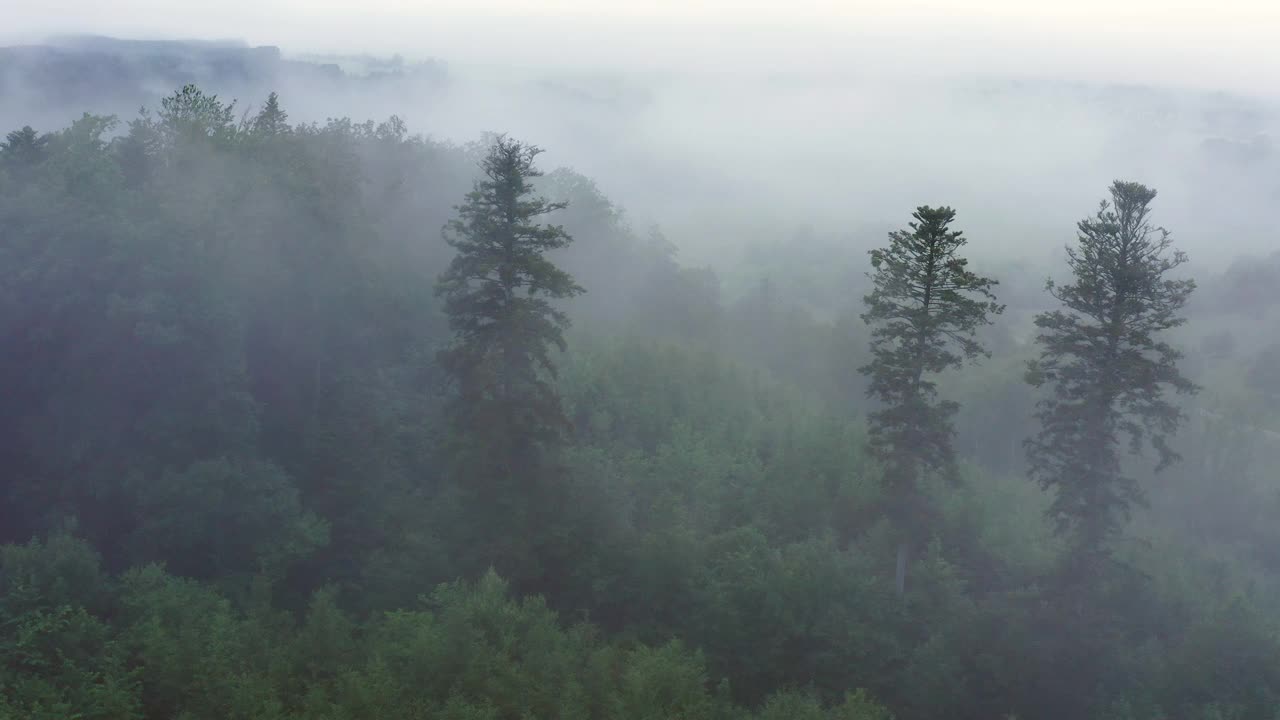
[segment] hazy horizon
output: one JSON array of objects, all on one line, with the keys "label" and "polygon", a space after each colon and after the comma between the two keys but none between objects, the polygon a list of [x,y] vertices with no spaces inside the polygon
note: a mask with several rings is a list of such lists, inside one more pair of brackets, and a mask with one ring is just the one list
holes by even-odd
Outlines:
[{"label": "hazy horizon", "polygon": [[[376,0],[356,14],[348,3],[269,0],[180,9],[159,0],[126,0],[107,9],[78,0],[55,0],[11,12],[0,42],[84,34],[140,39],[220,39],[280,47],[284,55],[363,54],[446,61],[451,81],[425,94],[390,88],[341,93],[308,83],[275,86],[294,119],[403,117],[414,132],[465,143],[488,131],[507,132],[546,148],[548,166],[569,166],[596,180],[609,199],[628,209],[639,225],[660,224],[693,261],[764,238],[783,243],[801,225],[832,234],[897,224],[918,204],[952,204],[982,251],[1022,259],[1055,258],[1112,179],[1137,179],[1160,189],[1159,218],[1185,241],[1194,261],[1221,265],[1238,253],[1263,251],[1274,244],[1267,209],[1278,199],[1271,142],[1280,121],[1280,56],[1265,46],[1280,24],[1280,7],[1237,0],[1208,12],[1189,2],[1056,3],[1032,7],[996,0],[968,3],[804,0],[783,10],[762,2],[645,3],[602,8],[577,0],[529,4],[506,1],[414,3]],[[33,122],[23,102],[0,108],[0,123]],[[1224,154],[1205,153],[1205,140],[1227,142]],[[238,97],[242,109],[261,101],[256,91]],[[69,97],[67,120],[86,110]],[[1232,238],[1230,256],[1221,253],[1223,235]]]},{"label": "hazy horizon", "polygon": [[0,42],[34,42],[53,34],[86,33],[152,38],[224,38],[280,47],[288,53],[338,52],[399,53],[408,58],[437,57],[461,64],[516,65],[549,69],[725,71],[742,70],[846,71],[937,76],[964,73],[1039,76],[1273,94],[1280,90],[1280,55],[1270,47],[1280,27],[1280,6],[1248,0],[1217,3],[1211,10],[1199,3],[1139,1],[1105,3],[1100,0],[1027,4],[998,0],[972,2],[863,0],[802,0],[783,9],[766,2],[732,3],[722,0],[681,3],[668,0],[600,6],[583,0],[555,0],[533,4],[501,0],[443,0],[424,5],[398,0],[371,0],[355,11],[351,4],[337,1],[239,0],[177,10],[162,0],[126,0],[105,6],[80,0],[57,0],[10,9]]}]

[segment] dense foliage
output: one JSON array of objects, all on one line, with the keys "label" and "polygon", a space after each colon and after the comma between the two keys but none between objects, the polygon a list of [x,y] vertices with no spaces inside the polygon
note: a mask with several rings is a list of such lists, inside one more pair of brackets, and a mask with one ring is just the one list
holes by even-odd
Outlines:
[{"label": "dense foliage", "polygon": [[[980,366],[920,375],[956,404],[956,483],[926,477],[914,489],[935,513],[911,559],[911,582],[900,598],[893,584],[896,529],[886,516],[887,466],[870,448],[861,366],[874,360],[856,282],[825,292],[839,259],[739,267],[739,291],[722,289],[716,270],[682,267],[659,229],[639,233],[590,180],[564,168],[535,176],[527,146],[505,139],[458,147],[408,135],[402,121],[290,124],[278,97],[245,114],[190,86],[126,124],[91,114],[52,134],[18,129],[0,147],[0,628],[0,719],[325,718],[612,718],[909,720],[931,718],[1273,718],[1280,709],[1280,559],[1276,554],[1275,415],[1247,384],[1268,382],[1252,369],[1270,350],[1241,332],[1229,351],[1187,352],[1205,391],[1171,440],[1187,459],[1149,489],[1151,505],[1110,548],[1129,571],[1098,574],[1066,604],[1051,581],[1067,546],[1044,518],[1055,498],[1024,478],[1020,446],[1037,400],[1019,372],[1032,353],[1023,323],[1054,300],[1001,277],[1002,324],[959,323],[993,355]],[[540,331],[522,350],[519,380],[555,405],[563,428],[532,472],[495,466],[493,453],[463,451],[495,427],[469,423],[456,404],[488,399],[489,375],[471,387],[479,332],[501,309],[455,281],[497,271],[484,259],[511,230],[539,242],[521,249],[524,306]],[[504,226],[488,214],[490,195],[508,180],[514,213]],[[1151,341],[1194,348],[1193,321]],[[1227,313],[1208,324],[1214,334],[1237,326]]]}]

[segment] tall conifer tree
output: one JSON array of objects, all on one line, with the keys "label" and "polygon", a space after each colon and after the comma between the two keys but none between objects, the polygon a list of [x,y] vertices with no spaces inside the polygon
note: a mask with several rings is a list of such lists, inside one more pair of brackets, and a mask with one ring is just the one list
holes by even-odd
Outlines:
[{"label": "tall conifer tree", "polygon": [[991,316],[1003,311],[991,291],[996,281],[973,274],[958,252],[967,243],[961,232],[949,229],[956,213],[951,207],[918,207],[909,230],[891,232],[889,247],[871,251],[874,288],[864,299],[868,310],[861,318],[873,327],[871,345],[873,360],[859,371],[871,378],[868,393],[883,405],[869,416],[872,449],[883,464],[892,517],[901,536],[897,565],[897,590],[904,591],[905,566],[911,540],[922,532],[930,516],[919,485],[924,472],[955,478],[952,419],[958,404],[938,399],[936,385],[931,376],[986,354],[975,336],[978,328],[991,322]]},{"label": "tall conifer tree", "polygon": [[1122,440],[1128,440],[1128,450],[1136,454],[1149,444],[1157,452],[1157,471],[1179,458],[1166,442],[1184,418],[1180,410],[1167,399],[1167,390],[1189,394],[1198,390],[1176,367],[1182,354],[1158,335],[1185,323],[1179,313],[1196,286],[1191,279],[1171,279],[1167,276],[1186,261],[1185,253],[1173,249],[1169,231],[1150,222],[1150,205],[1157,192],[1138,183],[1116,181],[1095,215],[1078,223],[1078,246],[1066,249],[1072,281],[1065,285],[1048,284],[1048,290],[1063,308],[1036,316],[1041,357],[1030,364],[1027,380],[1036,387],[1047,386],[1052,392],[1038,404],[1039,433],[1026,441],[1032,477],[1055,495],[1049,512],[1059,531],[1069,537],[1077,558],[1099,555],[1122,526],[1134,504],[1143,501],[1139,484],[1122,469]]},{"label": "tall conifer tree", "polygon": [[550,302],[583,293],[572,277],[547,258],[547,252],[567,246],[572,240],[561,226],[539,223],[539,218],[567,206],[535,195],[531,182],[542,174],[533,163],[541,149],[499,136],[482,161],[483,177],[457,209],[458,216],[445,227],[445,240],[458,252],[436,285],[455,338],[438,359],[457,389],[450,410],[456,472],[464,493],[474,501],[473,507],[489,515],[484,522],[499,524],[512,534],[509,548],[484,551],[491,560],[505,558],[513,565],[528,565],[533,559],[513,560],[530,552],[518,535],[522,527],[531,533],[546,498],[542,486],[548,478],[546,459],[559,442],[568,423],[551,379],[556,375],[551,351],[566,348],[563,333],[569,324],[567,316]]}]

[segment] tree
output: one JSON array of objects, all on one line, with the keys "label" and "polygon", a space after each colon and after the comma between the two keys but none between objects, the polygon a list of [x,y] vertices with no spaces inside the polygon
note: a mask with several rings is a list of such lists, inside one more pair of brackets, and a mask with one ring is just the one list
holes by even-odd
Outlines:
[{"label": "tree", "polygon": [[252,122],[251,129],[254,134],[272,136],[291,132],[288,123],[288,115],[280,106],[277,93],[273,92],[269,93],[264,107],[256,116]]},{"label": "tree", "polygon": [[1026,441],[1031,477],[1056,494],[1049,511],[1060,533],[1070,537],[1075,558],[1097,557],[1126,520],[1133,504],[1143,501],[1138,482],[1122,470],[1120,441],[1127,436],[1130,452],[1137,454],[1148,444],[1157,451],[1159,471],[1179,458],[1166,442],[1184,418],[1180,410],[1166,399],[1166,389],[1192,394],[1198,388],[1178,372],[1177,363],[1183,354],[1156,335],[1186,322],[1178,314],[1196,286],[1191,279],[1167,279],[1168,274],[1187,260],[1183,252],[1173,250],[1169,231],[1151,224],[1149,207],[1157,192],[1138,183],[1116,181],[1095,215],[1078,223],[1078,246],[1066,249],[1073,282],[1062,286],[1049,282],[1046,289],[1064,308],[1036,316],[1040,357],[1028,366],[1027,381],[1037,388],[1048,386],[1052,392],[1037,404],[1038,433]]},{"label": "tree", "polygon": [[871,344],[872,361],[858,370],[871,378],[867,393],[883,405],[869,416],[871,449],[884,466],[891,515],[903,537],[898,547],[897,592],[903,592],[909,538],[927,522],[927,512],[919,485],[923,472],[937,473],[954,480],[956,475],[951,418],[958,408],[955,402],[937,400],[936,384],[927,377],[987,354],[975,337],[978,327],[991,323],[991,316],[1003,312],[990,290],[997,282],[974,274],[967,267],[968,261],[956,254],[967,242],[962,233],[948,229],[956,214],[952,208],[920,206],[909,229],[891,232],[889,247],[871,251],[874,290],[863,299],[868,309],[861,319],[873,326]]},{"label": "tree", "polygon": [[233,121],[234,101],[229,104],[221,102],[217,95],[207,95],[195,85],[189,84],[161,101],[161,109],[158,114],[159,126],[170,142],[206,140],[224,141],[234,135],[236,127]]},{"label": "tree", "polygon": [[583,293],[572,277],[545,257],[547,252],[567,246],[572,239],[560,226],[541,224],[536,219],[567,206],[533,195],[532,180],[542,174],[533,164],[541,149],[498,136],[481,162],[484,178],[477,183],[444,231],[446,242],[458,252],[436,285],[455,339],[438,357],[441,365],[458,390],[449,410],[458,457],[467,476],[467,490],[491,510],[507,504],[527,515],[534,503],[542,462],[541,451],[554,447],[568,424],[558,394],[548,379],[555,377],[551,348],[565,349],[564,331],[569,324],[567,316],[550,302]]},{"label": "tree", "polygon": [[4,142],[0,142],[0,165],[16,169],[25,169],[33,167],[44,161],[48,154],[48,147],[49,135],[40,135],[29,125],[7,134]]}]

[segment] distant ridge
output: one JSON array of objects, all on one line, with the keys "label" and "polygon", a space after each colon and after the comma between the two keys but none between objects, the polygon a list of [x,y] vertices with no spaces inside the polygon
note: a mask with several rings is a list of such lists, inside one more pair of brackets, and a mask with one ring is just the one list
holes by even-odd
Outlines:
[{"label": "distant ridge", "polygon": [[223,96],[257,100],[270,91],[304,84],[328,91],[349,90],[372,79],[400,79],[428,85],[442,85],[448,75],[444,62],[434,61],[410,64],[397,57],[384,62],[370,57],[327,57],[323,60],[286,58],[278,46],[252,46],[241,40],[125,39],[93,35],[54,36],[41,43],[0,47],[0,107],[23,108],[25,117],[63,121],[90,107],[97,112],[131,115],[141,105],[151,106],[174,89],[191,82]]}]

